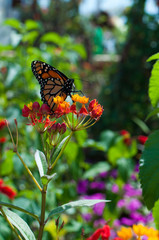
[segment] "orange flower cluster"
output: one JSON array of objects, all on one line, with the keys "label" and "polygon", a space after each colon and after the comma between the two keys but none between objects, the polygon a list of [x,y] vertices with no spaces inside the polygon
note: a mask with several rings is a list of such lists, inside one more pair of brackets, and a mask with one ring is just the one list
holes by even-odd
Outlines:
[{"label": "orange flower cluster", "polygon": [[141,225],[143,224],[139,224],[137,225],[133,225],[131,229],[131,227],[125,228],[127,227],[122,227],[117,233],[118,236],[123,240],[129,240],[134,239],[133,236],[134,234],[137,240],[141,240],[143,236],[146,236],[147,238],[147,240],[159,240],[159,231],[154,229],[154,228],[150,227],[152,228],[150,228],[146,226]]},{"label": "orange flower cluster", "polygon": [[[98,103],[96,99],[92,100],[89,104],[87,109],[85,105],[88,103],[89,99],[84,96],[82,96],[82,97],[77,94],[71,96],[72,98],[73,103],[72,105],[64,100],[62,97],[58,96],[55,98],[54,99],[54,103],[57,104],[57,107],[55,111],[55,116],[58,117],[63,117],[63,119],[68,127],[73,131],[82,130],[94,125],[94,123],[98,121],[101,116],[103,112],[103,107],[99,104]],[[77,104],[82,104],[82,105],[78,110]],[[69,119],[68,114],[72,114],[71,120]],[[87,119],[86,121],[86,117],[89,117],[88,121]]]}]

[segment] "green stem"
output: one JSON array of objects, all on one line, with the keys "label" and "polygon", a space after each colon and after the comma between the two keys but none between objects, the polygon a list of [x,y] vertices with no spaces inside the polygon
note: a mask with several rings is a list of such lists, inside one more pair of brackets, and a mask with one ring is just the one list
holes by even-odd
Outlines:
[{"label": "green stem", "polygon": [[42,190],[42,188],[41,187],[35,178],[30,170],[25,163],[20,155],[17,150],[15,151],[17,155],[21,161],[26,170],[36,185],[41,192]]},{"label": "green stem", "polygon": [[73,134],[73,131],[71,131],[70,135],[64,145],[59,154],[53,163],[50,169],[49,168],[49,172],[52,171],[52,170],[61,156],[67,145],[71,138]]},{"label": "green stem", "polygon": [[23,240],[22,239],[19,235],[18,233],[9,220],[6,215],[2,208],[3,207],[0,207],[0,211],[1,211],[5,219],[8,223],[14,233],[15,233],[19,240]]},{"label": "green stem", "polygon": [[45,212],[46,200],[46,196],[47,186],[43,186],[42,195],[41,211],[41,212],[40,227],[38,236],[38,240],[42,240],[43,232],[45,224]]}]

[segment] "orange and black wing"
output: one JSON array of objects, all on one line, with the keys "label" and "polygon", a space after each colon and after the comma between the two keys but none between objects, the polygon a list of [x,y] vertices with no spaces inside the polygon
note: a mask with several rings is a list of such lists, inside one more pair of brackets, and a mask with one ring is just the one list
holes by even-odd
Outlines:
[{"label": "orange and black wing", "polygon": [[50,107],[51,110],[54,111],[56,107],[54,101],[53,102],[54,97],[58,96],[62,96],[65,99],[67,97],[67,93],[65,91],[65,87],[64,89],[65,84],[68,79],[64,74],[48,64],[44,62],[38,61],[33,61],[31,65],[31,66],[33,73],[37,79],[41,87],[41,91],[40,92],[41,96],[41,100]]}]

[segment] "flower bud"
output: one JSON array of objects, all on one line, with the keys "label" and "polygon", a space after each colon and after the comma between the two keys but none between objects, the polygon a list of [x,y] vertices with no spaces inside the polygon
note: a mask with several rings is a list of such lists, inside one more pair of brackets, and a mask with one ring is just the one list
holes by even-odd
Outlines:
[{"label": "flower bud", "polygon": [[46,114],[46,115],[50,114],[50,109],[48,105],[47,104],[43,104],[40,109],[39,112],[41,112],[41,114]]},{"label": "flower bud", "polygon": [[38,102],[34,102],[32,106],[33,110],[33,112],[38,112],[40,108],[40,104]]},{"label": "flower bud", "polygon": [[64,122],[61,124],[60,131],[60,132],[58,133],[63,134],[66,132],[66,124]]}]

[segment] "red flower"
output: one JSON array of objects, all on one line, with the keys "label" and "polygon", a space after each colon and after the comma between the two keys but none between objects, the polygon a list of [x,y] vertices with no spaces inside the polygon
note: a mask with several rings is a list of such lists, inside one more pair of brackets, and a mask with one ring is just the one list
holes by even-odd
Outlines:
[{"label": "red flower", "polygon": [[79,114],[88,115],[88,112],[85,106],[82,106],[82,107],[79,112]]},{"label": "red flower", "polygon": [[102,228],[100,228],[96,230],[92,236],[87,239],[88,240],[98,240],[100,236],[102,240],[108,240],[110,236],[110,227],[107,225],[106,225]]},{"label": "red flower", "polygon": [[124,142],[127,146],[131,145],[132,140],[131,139],[130,133],[126,130],[121,130],[120,133],[121,136],[122,134]]},{"label": "red flower", "polygon": [[6,124],[6,121],[4,120],[0,120],[0,130],[4,128]]},{"label": "red flower", "polygon": [[103,108],[99,103],[97,106],[96,104],[90,113],[91,117],[98,120],[101,116],[103,112]]},{"label": "red flower", "polygon": [[22,110],[22,116],[24,117],[28,117],[31,112],[31,111],[25,104],[24,107]]},{"label": "red flower", "polygon": [[147,136],[141,135],[139,136],[137,137],[139,138],[137,138],[140,144],[144,145],[148,138]]},{"label": "red flower", "polygon": [[0,139],[0,143],[2,143],[6,142],[6,138],[5,137],[1,137]]},{"label": "red flower", "polygon": [[10,187],[6,185],[4,185],[4,183],[2,179],[0,179],[0,193],[2,193],[6,195],[7,196],[9,197],[7,198],[14,199],[15,195],[16,197],[16,192]]},{"label": "red flower", "polygon": [[95,99],[93,100],[89,103],[89,105],[88,110],[91,111],[98,105],[98,101]]}]

